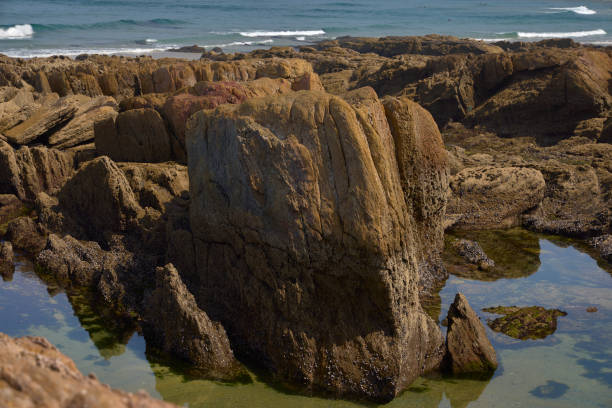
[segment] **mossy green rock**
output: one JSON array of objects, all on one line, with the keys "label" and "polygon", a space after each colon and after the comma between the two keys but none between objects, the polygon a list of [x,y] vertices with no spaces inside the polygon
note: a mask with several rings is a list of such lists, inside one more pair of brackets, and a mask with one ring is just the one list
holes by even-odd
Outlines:
[{"label": "mossy green rock", "polygon": [[508,307],[499,306],[482,309],[484,311],[490,313],[505,315],[494,320],[489,320],[487,323],[492,330],[503,333],[511,337],[522,340],[533,339],[542,339],[555,332],[557,325],[557,317],[567,315],[567,313],[557,309],[546,309],[540,306],[521,307],[513,306]]}]

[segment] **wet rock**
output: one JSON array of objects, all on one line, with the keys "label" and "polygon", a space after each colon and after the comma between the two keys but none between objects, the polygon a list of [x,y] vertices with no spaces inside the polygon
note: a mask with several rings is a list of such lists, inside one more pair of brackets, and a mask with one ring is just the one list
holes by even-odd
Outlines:
[{"label": "wet rock", "polygon": [[447,209],[449,215],[460,215],[459,219],[452,227],[459,229],[474,229],[501,228],[519,225],[521,221],[520,216],[527,211],[535,207],[542,201],[545,191],[545,180],[539,171],[527,168],[513,167],[498,168],[494,167],[475,167],[464,169],[451,178],[450,185],[452,192]]},{"label": "wet rock", "polygon": [[590,313],[594,313],[598,311],[598,308],[593,306],[589,307],[587,307],[586,311]]},{"label": "wet rock", "polygon": [[487,323],[492,330],[503,333],[511,337],[522,340],[544,338],[554,333],[557,327],[557,317],[567,315],[567,313],[557,309],[546,309],[540,306],[522,307],[513,306],[509,307],[498,306],[483,309],[485,312],[505,315],[493,320],[489,320]]},{"label": "wet rock", "polygon": [[40,337],[32,337],[12,338],[0,332],[0,381],[3,385],[0,395],[0,405],[8,407],[24,407],[51,406],[60,408],[105,406],[121,408],[136,407],[167,408],[176,407],[171,404],[151,398],[144,391],[134,394],[112,389],[94,378],[85,376],[80,373],[71,359],[60,352],[47,339]]},{"label": "wet rock", "polygon": [[608,234],[597,237],[593,238],[589,241],[590,245],[598,250],[601,257],[607,260],[607,261],[612,262],[612,235]]},{"label": "wet rock", "polygon": [[4,280],[11,280],[14,272],[14,259],[13,248],[10,242],[2,241],[0,244],[0,274]]},{"label": "wet rock", "polygon": [[97,123],[94,128],[96,148],[99,154],[108,156],[112,159],[118,161],[141,162],[161,162],[173,160],[172,142],[163,120],[157,111],[148,109],[135,109],[123,112],[118,115],[114,124],[112,117]]},{"label": "wet rock", "polygon": [[9,222],[7,228],[5,239],[11,242],[13,247],[24,251],[34,255],[38,254],[46,245],[46,231],[41,225],[36,223],[32,218],[26,217],[19,217]]},{"label": "wet rock", "polygon": [[104,231],[123,232],[128,231],[133,228],[138,218],[143,217],[143,210],[140,206],[129,183],[124,174],[109,157],[103,156],[84,164],[66,184],[58,194],[59,204],[62,209],[79,221],[92,237],[100,236]]},{"label": "wet rock", "polygon": [[476,314],[472,309],[464,295],[458,293],[449,309],[447,317],[448,325],[446,344],[447,351],[446,358],[449,369],[455,374],[466,374],[489,373],[497,369],[497,361],[496,354],[487,336],[483,325]]},{"label": "wet rock", "polygon": [[221,379],[232,379],[241,373],[240,365],[235,358],[225,331],[220,323],[211,321],[207,314],[198,307],[194,297],[182,281],[177,270],[171,263],[163,267],[157,267],[155,289],[146,301],[144,316],[150,340],[163,350],[171,353],[191,363],[209,377]]},{"label": "wet rock", "polygon": [[[190,216],[199,282],[194,295],[212,319],[221,322],[238,351],[264,365],[277,378],[343,395],[353,395],[387,402],[423,372],[440,364],[442,340],[438,328],[419,306],[418,239],[435,248],[435,241],[416,230],[413,206],[427,216],[437,216],[423,192],[438,189],[442,199],[445,186],[436,184],[444,178],[435,172],[446,172],[445,163],[434,159],[443,151],[441,140],[426,132],[433,126],[423,114],[408,128],[393,128],[402,134],[392,135],[383,107],[374,99],[357,109],[339,98],[321,92],[303,91],[282,96],[249,99],[240,105],[223,105],[212,111],[200,111],[192,116],[187,127],[190,188]],[[421,153],[422,162],[401,163],[404,180],[422,180],[431,173],[430,186],[418,185],[404,192],[393,139],[406,142],[401,151]],[[356,111],[373,113],[371,118]]]},{"label": "wet rock", "polygon": [[495,262],[486,255],[481,246],[477,242],[464,239],[461,239],[454,242],[453,246],[460,256],[470,263],[475,265],[482,270],[488,270],[495,267]]}]

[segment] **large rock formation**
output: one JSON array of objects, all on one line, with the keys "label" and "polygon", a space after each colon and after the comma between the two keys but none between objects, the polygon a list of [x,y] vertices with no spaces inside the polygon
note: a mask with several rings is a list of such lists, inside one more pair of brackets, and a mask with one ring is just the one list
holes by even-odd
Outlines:
[{"label": "large rock formation", "polygon": [[79,372],[72,360],[62,353],[43,337],[24,337],[14,339],[0,332],[0,406],[12,408],[56,407],[60,408],[81,407],[152,408],[171,408],[175,405],[153,399],[144,392],[134,394],[112,389],[107,385],[100,383],[93,375],[85,376]]},{"label": "large rock formation", "polygon": [[[224,325],[236,350],[259,361],[281,379],[340,394],[355,395],[385,401],[390,400],[420,374],[438,365],[441,357],[441,334],[433,321],[421,310],[418,299],[419,263],[422,258],[420,239],[436,244],[435,238],[420,236],[419,220],[437,212],[422,194],[430,188],[444,197],[445,161],[435,161],[443,150],[439,134],[427,133],[436,126],[430,118],[421,114],[411,126],[389,128],[382,105],[375,100],[356,108],[336,97],[320,92],[299,92],[281,97],[251,99],[240,105],[223,105],[213,111],[202,111],[191,117],[187,133],[191,203],[190,211],[199,281],[196,297],[210,316]],[[398,163],[396,153],[416,150],[422,154],[421,170],[414,172],[412,163]],[[430,173],[430,187],[418,185],[405,192],[401,180],[420,182]],[[390,109],[416,110],[400,101]]]}]

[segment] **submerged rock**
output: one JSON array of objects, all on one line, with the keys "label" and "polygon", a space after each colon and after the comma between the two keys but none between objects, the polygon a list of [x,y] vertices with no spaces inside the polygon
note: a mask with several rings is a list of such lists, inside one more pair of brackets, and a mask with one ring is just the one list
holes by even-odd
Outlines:
[{"label": "submerged rock", "polygon": [[447,352],[446,360],[450,370],[455,374],[467,374],[490,373],[497,368],[497,359],[495,351],[488,338],[483,325],[463,294],[458,293],[449,309],[447,317],[448,327],[446,343]]},{"label": "submerged rock", "polygon": [[522,307],[513,306],[509,307],[498,306],[483,309],[484,312],[506,315],[493,320],[489,320],[487,323],[492,330],[503,333],[511,337],[522,340],[533,339],[542,339],[554,333],[557,327],[557,317],[567,315],[567,313],[557,309],[546,309],[540,306]]},{"label": "submerged rock", "polygon": [[153,399],[143,391],[134,394],[112,389],[108,385],[100,383],[93,375],[85,376],[80,373],[71,359],[62,353],[43,337],[32,337],[12,338],[0,332],[0,382],[2,386],[0,394],[0,407],[39,407],[43,406],[63,408],[78,407],[101,407],[132,408],[136,407],[171,408],[176,405]]},{"label": "submerged rock", "polygon": [[475,265],[482,270],[488,270],[495,267],[495,262],[487,256],[478,242],[466,240],[467,239],[461,239],[454,242],[453,246],[460,256],[470,263]]},{"label": "submerged rock", "polygon": [[[437,128],[430,116],[422,114],[408,127],[394,126],[392,135],[382,104],[374,98],[363,108],[364,115],[340,98],[320,92],[302,91],[283,96],[250,99],[240,105],[223,105],[212,111],[200,111],[189,119],[187,134],[191,202],[190,213],[199,283],[195,296],[212,319],[222,322],[237,352],[256,360],[272,372],[277,378],[340,395],[350,395],[388,402],[424,371],[439,365],[443,340],[437,326],[420,308],[418,291],[420,248],[436,249],[436,241],[416,228],[423,216],[434,218],[444,205],[446,186],[440,183],[447,170],[445,160],[435,160],[443,150],[439,133],[426,133]],[[398,163],[398,151],[407,152],[422,151],[416,162]],[[431,204],[427,191],[436,192],[442,200],[435,209]],[[400,175],[406,168],[405,181],[417,183],[404,192]]]},{"label": "submerged rock", "polygon": [[187,288],[181,279],[177,270],[171,263],[163,267],[158,267],[156,271],[156,288],[145,302],[145,310],[144,317],[149,335],[149,339],[163,350],[171,353],[191,363],[208,377],[227,380],[235,378],[243,372],[240,365],[235,358],[225,331],[220,323],[211,321],[207,314],[199,308],[192,293]]},{"label": "submerged rock", "polygon": [[601,257],[605,259],[609,262],[612,262],[612,235],[608,234],[593,238],[589,242],[590,245],[595,248],[599,251]]},{"label": "submerged rock", "polygon": [[13,250],[12,246],[10,242],[2,241],[0,244],[0,276],[5,280],[11,280],[14,272],[14,257]]}]

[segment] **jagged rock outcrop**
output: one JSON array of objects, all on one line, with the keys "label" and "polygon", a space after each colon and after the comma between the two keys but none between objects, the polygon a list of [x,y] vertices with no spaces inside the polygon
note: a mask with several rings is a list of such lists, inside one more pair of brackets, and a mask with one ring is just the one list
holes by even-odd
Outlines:
[{"label": "jagged rock outcrop", "polygon": [[[280,97],[250,99],[240,105],[223,105],[212,111],[201,111],[191,117],[187,132],[191,202],[190,213],[199,281],[196,297],[210,316],[224,325],[236,350],[259,361],[281,379],[340,394],[361,396],[383,401],[391,399],[421,373],[436,366],[440,360],[441,337],[438,329],[419,307],[419,233],[411,195],[402,190],[400,165],[393,140],[402,141],[410,136],[392,136],[381,104],[365,109],[354,108],[339,98],[321,92],[299,92]],[[420,180],[416,175],[447,171],[442,162],[424,160],[422,173],[410,174],[409,180]],[[432,154],[442,150],[441,141],[424,135]],[[439,175],[429,180],[433,189],[446,187],[435,184],[444,178]],[[409,151],[414,145],[397,147],[398,151]],[[370,109],[376,116],[362,115]],[[423,130],[416,122],[416,135]],[[424,214],[429,214],[429,208],[422,208]]]},{"label": "jagged rock outcrop", "polygon": [[92,237],[101,236],[105,231],[116,232],[124,232],[135,226],[138,219],[144,215],[144,211],[140,205],[124,174],[113,161],[106,156],[102,156],[84,164],[66,184],[58,194],[59,204],[63,211],[75,218]]},{"label": "jagged rock outcrop", "polygon": [[39,192],[44,191],[53,193],[57,192],[74,172],[74,160],[72,154],[40,146],[32,147],[23,146],[16,150],[7,143],[0,140],[0,173],[2,177],[0,181],[0,194],[13,194],[23,201],[33,201]]},{"label": "jagged rock outcrop", "polygon": [[527,211],[534,208],[542,201],[546,184],[542,175],[539,171],[533,169],[517,167],[498,168],[489,166],[466,168],[451,178],[450,185],[452,192],[447,209],[448,216],[459,218],[452,227],[468,229],[502,228],[521,224],[521,215]]},{"label": "jagged rock outcrop", "polygon": [[41,337],[23,337],[14,339],[0,332],[0,383],[2,390],[0,394],[0,405],[7,407],[31,408],[44,406],[61,408],[102,406],[122,408],[172,408],[176,405],[153,399],[144,391],[134,394],[112,389],[107,385],[100,383],[93,375],[85,376],[80,373],[71,359],[62,353],[47,340]]},{"label": "jagged rock outcrop", "polygon": [[467,374],[490,373],[497,368],[497,359],[495,351],[488,339],[483,325],[463,294],[458,293],[449,309],[447,317],[448,325],[446,344],[447,351],[446,360],[451,372],[455,374]]},{"label": "jagged rock outcrop", "polygon": [[240,365],[235,358],[225,331],[219,323],[211,321],[207,314],[199,308],[193,295],[186,287],[173,264],[156,268],[155,288],[146,300],[145,313],[144,317],[151,341],[163,350],[171,353],[191,363],[209,377],[221,379],[232,379],[241,373]]},{"label": "jagged rock outcrop", "polygon": [[118,107],[114,98],[101,96],[102,97],[95,98],[79,107],[74,118],[61,129],[49,136],[48,144],[59,149],[63,149],[93,141],[94,137],[94,126],[95,122],[104,120],[108,118],[115,118],[117,114],[116,112]]}]

